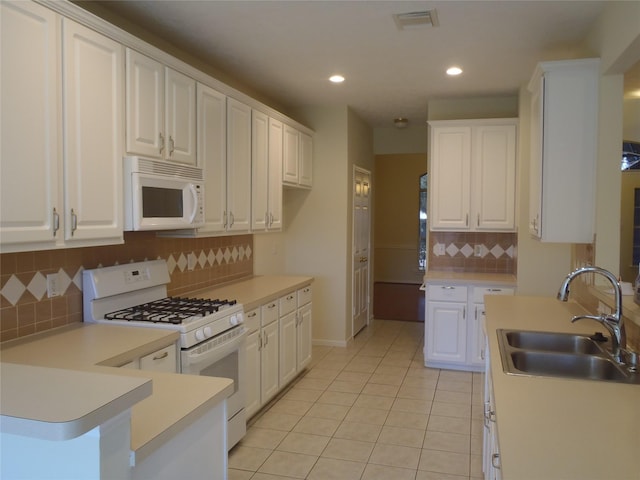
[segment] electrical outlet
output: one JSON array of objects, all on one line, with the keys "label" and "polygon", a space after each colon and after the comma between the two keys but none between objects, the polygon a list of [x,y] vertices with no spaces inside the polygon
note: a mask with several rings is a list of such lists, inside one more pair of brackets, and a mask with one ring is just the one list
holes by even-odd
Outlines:
[{"label": "electrical outlet", "polygon": [[193,271],[195,268],[197,260],[196,255],[192,252],[188,254],[187,259],[188,259],[188,263],[187,267],[189,271]]},{"label": "electrical outlet", "polygon": [[434,245],[435,255],[440,256],[445,255],[445,245],[441,243],[437,243]]},{"label": "electrical outlet", "polygon": [[482,255],[482,246],[481,244],[478,244],[474,245],[474,256],[477,257],[481,257]]},{"label": "electrical outlet", "polygon": [[47,294],[48,298],[56,297],[60,295],[58,284],[58,273],[48,274],[46,278],[47,282]]}]

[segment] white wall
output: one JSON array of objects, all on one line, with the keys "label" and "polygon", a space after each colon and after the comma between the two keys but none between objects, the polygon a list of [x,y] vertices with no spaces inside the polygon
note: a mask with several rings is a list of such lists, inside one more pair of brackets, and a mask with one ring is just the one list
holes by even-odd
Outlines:
[{"label": "white wall", "polygon": [[373,134],[373,150],[376,155],[389,154],[399,154],[422,153],[427,152],[427,125],[410,125],[402,130],[395,127],[379,127],[374,129]]}]

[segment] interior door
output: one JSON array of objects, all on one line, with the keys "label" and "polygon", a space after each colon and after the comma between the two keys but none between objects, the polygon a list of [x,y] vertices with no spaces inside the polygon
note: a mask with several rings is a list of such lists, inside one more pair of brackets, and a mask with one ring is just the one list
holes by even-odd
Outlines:
[{"label": "interior door", "polygon": [[352,332],[354,336],[364,327],[368,324],[369,316],[370,292],[370,270],[369,266],[370,256],[370,210],[371,176],[370,172],[354,166],[353,219],[353,241],[352,249],[353,253],[352,298]]}]

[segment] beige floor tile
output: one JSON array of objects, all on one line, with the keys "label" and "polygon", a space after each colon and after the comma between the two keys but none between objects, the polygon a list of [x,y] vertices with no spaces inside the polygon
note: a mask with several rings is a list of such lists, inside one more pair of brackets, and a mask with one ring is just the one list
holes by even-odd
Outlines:
[{"label": "beige floor tile", "polygon": [[424,440],[423,448],[426,449],[468,454],[470,453],[471,436],[462,434],[434,431],[427,431]]},{"label": "beige floor tile", "polygon": [[402,376],[387,374],[373,373],[368,381],[370,383],[399,386],[402,384],[403,378]]},{"label": "beige floor tile", "polygon": [[309,410],[306,414],[307,417],[323,418],[328,419],[333,419],[341,421],[345,418],[351,407],[342,405],[329,404],[319,403],[315,403]]},{"label": "beige floor tile", "polygon": [[327,458],[320,458],[314,466],[307,479],[310,480],[359,480],[366,465],[364,462],[357,462]]},{"label": "beige floor tile", "polygon": [[382,366],[403,367],[407,368],[411,366],[412,360],[409,358],[404,358],[395,354],[387,354],[382,360],[380,364]]},{"label": "beige floor tile", "polygon": [[483,458],[481,454],[472,454],[470,464],[470,477],[476,477],[483,478],[483,469],[482,471]]},{"label": "beige floor tile", "polygon": [[320,456],[324,457],[361,462],[367,462],[375,444],[376,443],[348,439],[332,438]]},{"label": "beige floor tile", "polygon": [[385,425],[407,428],[419,429],[424,431],[427,427],[429,415],[425,414],[407,412],[391,411],[387,417]]},{"label": "beige floor tile", "polygon": [[347,393],[355,393],[359,394],[363,389],[365,385],[365,382],[352,382],[348,381],[334,380],[331,384],[327,389],[329,391],[335,391]]},{"label": "beige floor tile", "polygon": [[371,374],[377,369],[376,364],[372,364],[352,361],[344,368],[343,372],[349,372],[362,373]]},{"label": "beige floor tile", "polygon": [[294,400],[310,402],[315,402],[322,395],[322,391],[318,390],[313,390],[301,388],[294,386],[282,398],[289,400]]},{"label": "beige floor tile", "polygon": [[452,417],[461,418],[471,418],[471,405],[467,404],[453,403],[447,403],[435,401],[432,406],[431,410],[431,414],[435,415]]},{"label": "beige floor tile", "polygon": [[274,450],[287,434],[286,431],[277,430],[253,426],[247,430],[246,434],[241,440],[240,445],[245,446]]},{"label": "beige floor tile", "polygon": [[387,385],[371,383],[367,383],[362,390],[363,394],[377,395],[382,396],[386,396],[394,398],[398,395],[399,387],[394,385]]},{"label": "beige floor tile", "polygon": [[378,425],[355,422],[350,422],[344,421],[338,428],[334,435],[335,438],[340,438],[365,441],[370,442],[376,442],[382,429],[382,425]]},{"label": "beige floor tile", "polygon": [[484,424],[483,420],[471,418],[471,435],[478,436],[479,436],[483,435],[484,429]]},{"label": "beige floor tile", "polygon": [[268,412],[287,413],[285,414],[304,415],[314,404],[314,402],[297,400],[290,400],[287,398],[281,398],[269,408]]},{"label": "beige floor tile", "polygon": [[310,417],[305,416],[297,423],[293,430],[295,432],[321,435],[326,436],[332,436],[335,432],[340,424],[340,421],[332,419],[326,419]]},{"label": "beige floor tile", "polygon": [[417,448],[402,446],[377,443],[370,458],[369,463],[406,468],[417,468],[420,458],[421,450]]},{"label": "beige floor tile", "polygon": [[304,376],[304,378],[312,378],[321,379],[334,380],[338,374],[340,370],[328,369],[324,369],[320,367],[316,367],[308,371]]},{"label": "beige floor tile", "polygon": [[255,427],[286,431],[290,431],[302,417],[301,415],[297,415],[275,412],[268,411],[257,420],[254,425]]},{"label": "beige floor tile", "polygon": [[482,421],[484,417],[484,405],[482,404],[473,404],[472,402],[471,409],[471,415],[472,419],[477,419]]},{"label": "beige floor tile", "polygon": [[396,398],[391,409],[393,411],[398,411],[414,413],[418,413],[429,414],[432,408],[432,401],[401,398]]},{"label": "beige floor tile", "polygon": [[437,389],[434,397],[434,401],[438,402],[449,403],[458,403],[467,405],[471,405],[471,393],[458,392],[454,392],[443,390]]},{"label": "beige floor tile", "polygon": [[348,382],[352,382],[357,383],[367,382],[371,374],[367,373],[346,371],[342,371],[336,378],[336,380]]},{"label": "beige floor tile", "polygon": [[254,474],[254,472],[250,471],[233,469],[229,468],[228,471],[228,480],[249,480]]},{"label": "beige floor tile", "polygon": [[449,433],[454,433],[467,435],[471,435],[471,423],[470,419],[449,417],[444,417],[435,415],[431,415],[428,422],[427,431],[437,431]]},{"label": "beige floor tile", "polygon": [[403,379],[402,386],[405,387],[420,388],[432,390],[436,389],[438,382],[437,378],[432,378],[410,377],[408,376]]},{"label": "beige floor tile", "polygon": [[259,473],[264,473],[299,478],[306,478],[316,462],[318,458],[317,456],[286,452],[274,451],[262,465],[259,469]]},{"label": "beige floor tile", "polygon": [[345,421],[352,422],[376,424],[377,425],[383,425],[389,412],[385,410],[376,409],[360,407],[352,407],[351,409],[345,418]]},{"label": "beige floor tile", "polygon": [[481,435],[472,435],[471,438],[471,444],[470,451],[472,455],[482,455],[483,451],[483,436]]},{"label": "beige floor tile", "polygon": [[348,360],[340,359],[325,358],[317,362],[316,367],[329,370],[333,370],[340,371],[348,364]]},{"label": "beige floor tile", "polygon": [[422,364],[418,366],[413,366],[409,368],[406,377],[413,377],[427,379],[438,379],[440,374],[440,370],[426,367],[425,368]]},{"label": "beige floor tile", "polygon": [[376,374],[387,375],[391,375],[404,378],[406,375],[409,369],[404,367],[384,366],[378,366],[375,371]]},{"label": "beige floor tile", "polygon": [[330,441],[331,437],[325,436],[301,433],[290,432],[279,445],[277,449],[281,451],[319,456]]},{"label": "beige floor tile", "polygon": [[296,388],[301,388],[315,390],[325,390],[330,385],[332,381],[331,379],[311,378],[304,377],[295,384]]},{"label": "beige floor tile", "polygon": [[440,374],[439,378],[443,380],[460,381],[472,382],[473,377],[472,372],[461,371],[449,370],[442,370]]},{"label": "beige floor tile", "polygon": [[390,410],[394,402],[394,397],[376,395],[360,394],[355,402],[353,406],[357,407],[372,408],[386,410]]},{"label": "beige floor tile", "polygon": [[228,463],[229,468],[242,470],[257,471],[258,469],[271,454],[272,450],[238,445],[229,452]]},{"label": "beige floor tile", "polygon": [[439,379],[437,385],[438,390],[443,390],[455,392],[472,393],[472,385],[470,382],[462,381],[456,381],[443,379]]},{"label": "beige floor tile", "polygon": [[426,432],[423,430],[386,425],[382,427],[382,431],[378,439],[378,443],[398,445],[411,447],[422,448],[423,440]]},{"label": "beige floor tile", "polygon": [[317,401],[319,403],[333,404],[336,405],[352,406],[358,398],[358,394],[354,393],[339,392],[327,390],[321,395]]},{"label": "beige floor tile", "polygon": [[440,473],[469,476],[470,466],[470,455],[450,452],[423,449],[419,464],[419,470],[425,470]]},{"label": "beige floor tile", "polygon": [[[439,472],[434,472],[424,471],[418,470],[416,476],[416,480],[469,480],[469,477],[466,476],[452,475]],[[253,477],[252,480],[256,480],[256,477]]]},{"label": "beige floor tile", "polygon": [[356,354],[352,360],[352,362],[355,362],[365,364],[378,366],[381,360],[381,357],[375,356],[371,356],[362,354],[362,350]]},{"label": "beige floor tile", "polygon": [[407,398],[421,400],[427,400],[432,401],[434,398],[435,390],[427,388],[413,387],[401,386],[398,391],[397,397],[402,398]]},{"label": "beige floor tile", "polygon": [[362,476],[362,480],[415,480],[416,474],[416,470],[381,465],[367,464],[367,465]]}]

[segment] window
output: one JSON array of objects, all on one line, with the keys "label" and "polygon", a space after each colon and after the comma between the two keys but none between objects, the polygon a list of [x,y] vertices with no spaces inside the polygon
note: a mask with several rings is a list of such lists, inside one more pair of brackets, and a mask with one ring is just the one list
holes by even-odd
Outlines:
[{"label": "window", "polygon": [[428,174],[426,173],[421,175],[419,181],[419,225],[418,264],[419,270],[423,271],[426,270],[427,256],[427,200]]}]

